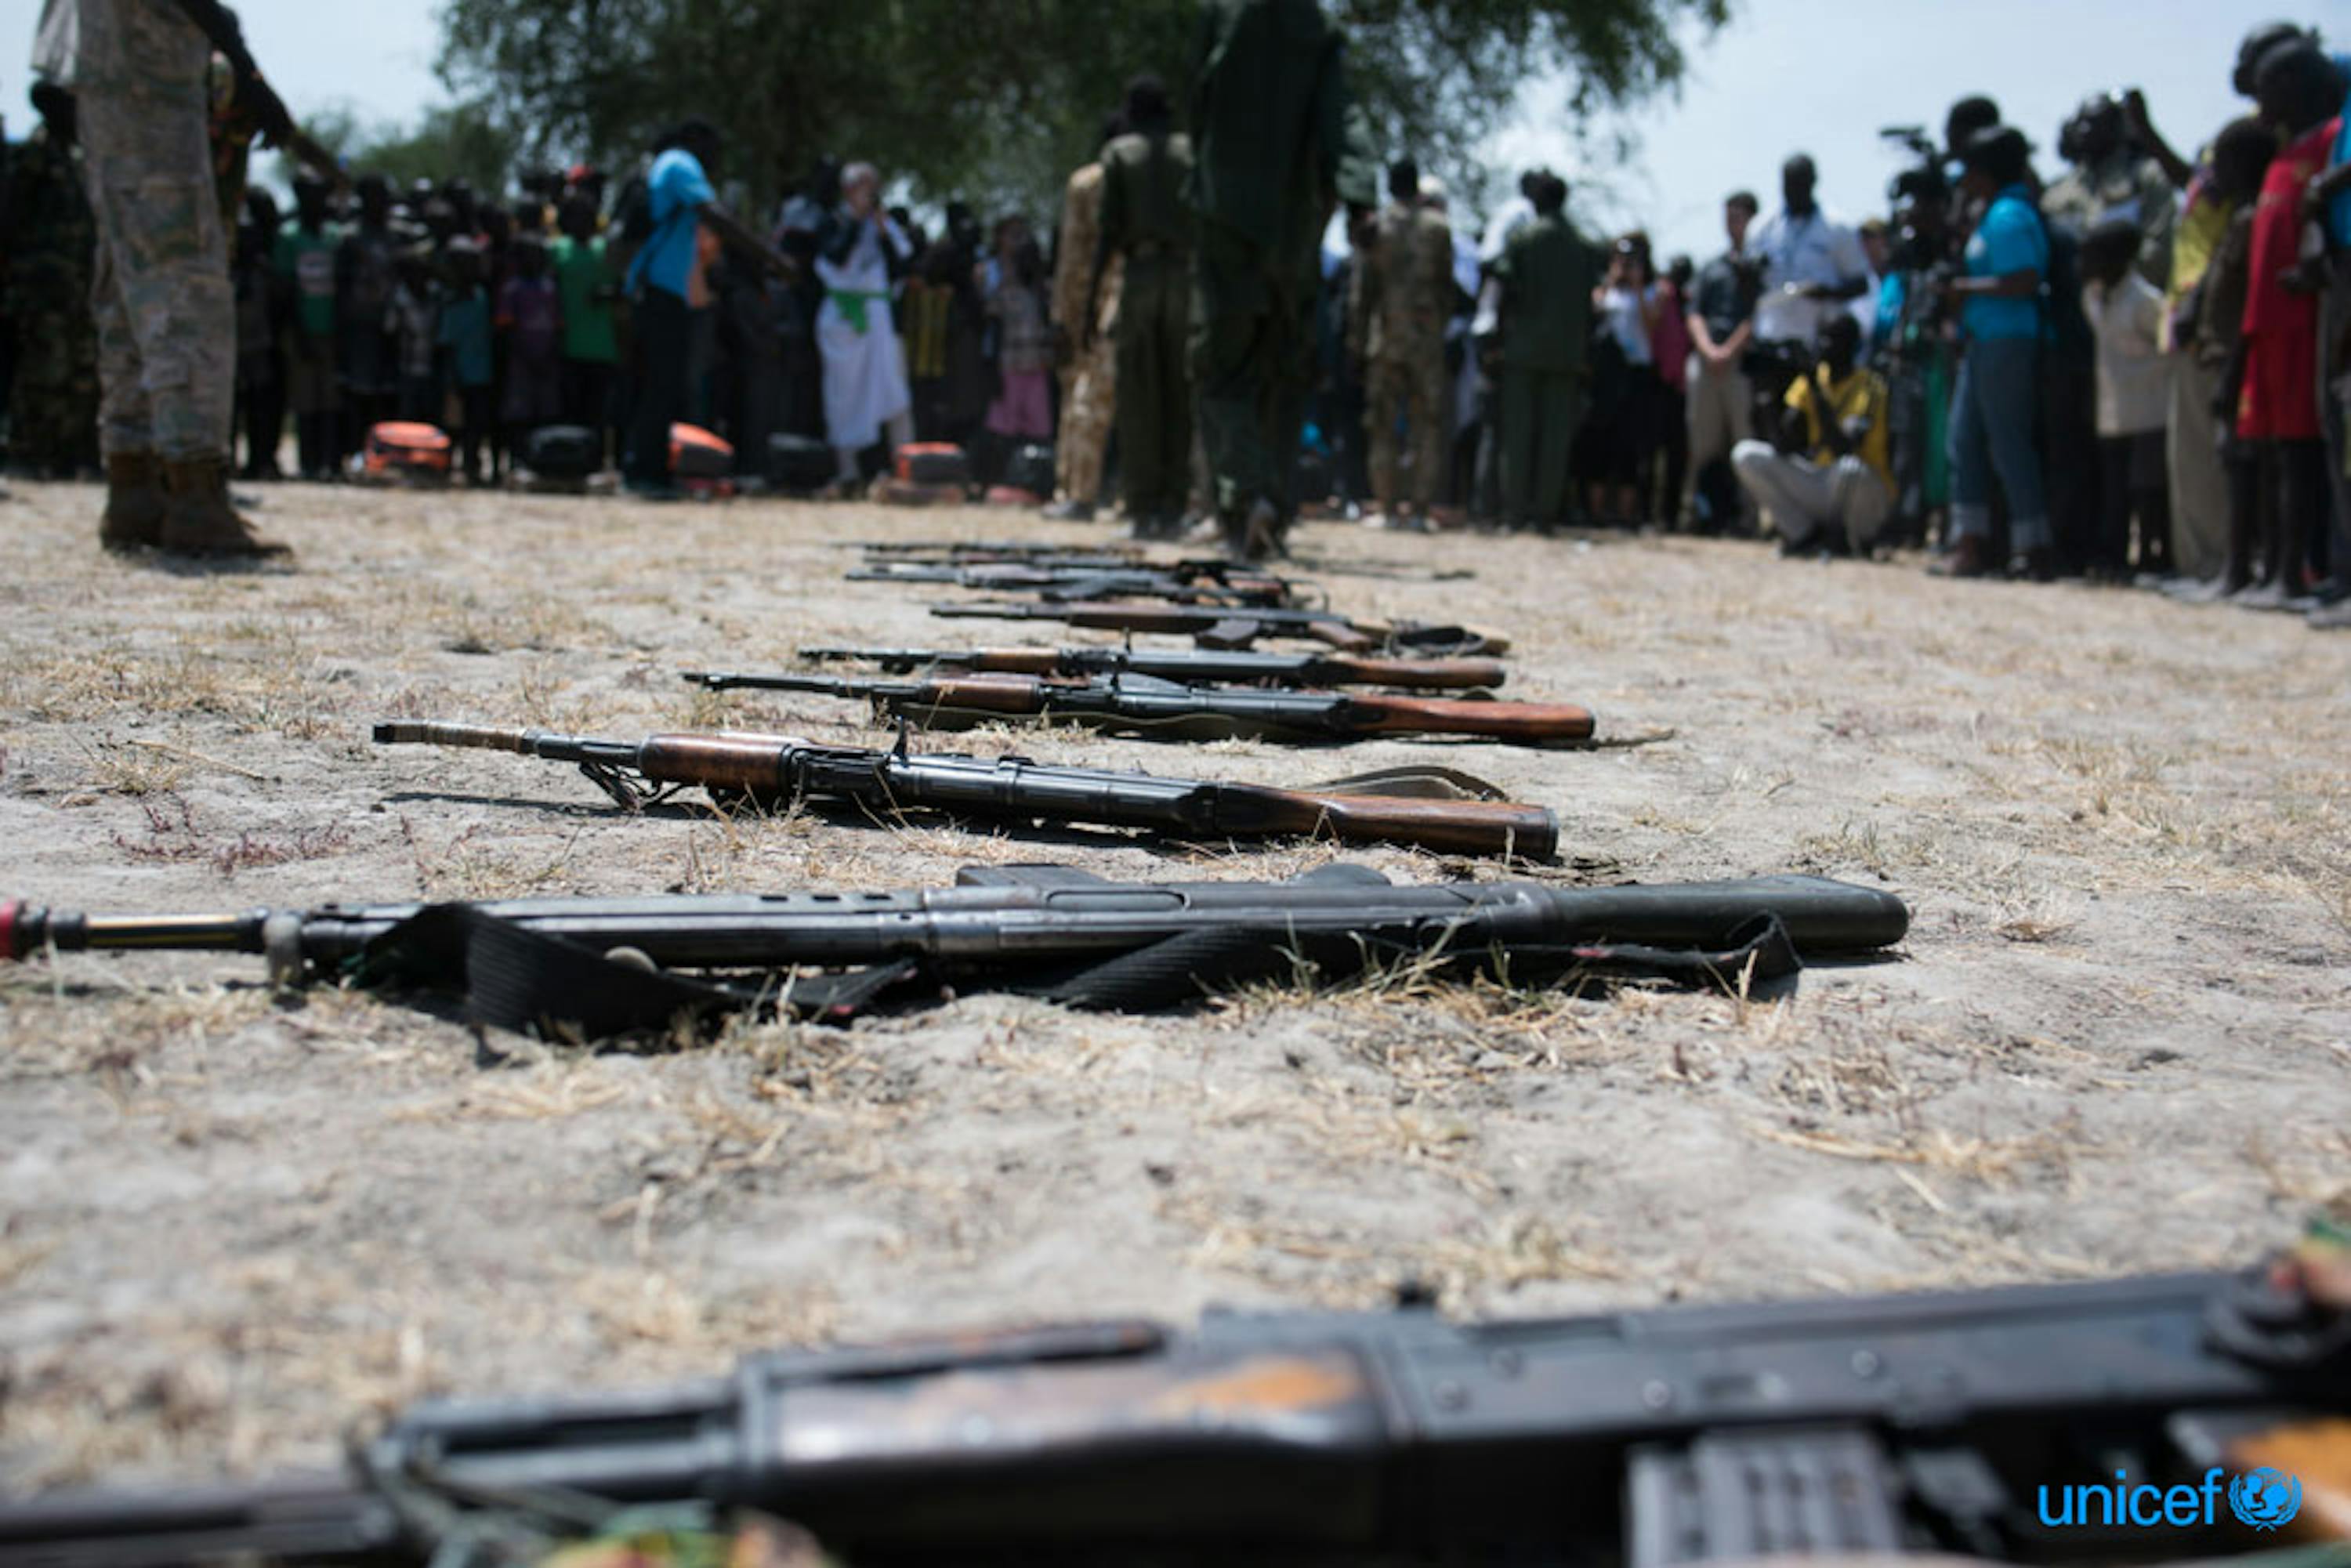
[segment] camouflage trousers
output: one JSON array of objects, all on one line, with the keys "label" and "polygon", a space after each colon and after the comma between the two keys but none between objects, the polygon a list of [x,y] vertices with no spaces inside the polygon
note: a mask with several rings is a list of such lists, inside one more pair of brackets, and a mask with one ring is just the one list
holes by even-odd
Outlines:
[{"label": "camouflage trousers", "polygon": [[[1393,511],[1400,497],[1407,498],[1423,513],[1430,506],[1444,471],[1449,425],[1447,401],[1450,389],[1441,347],[1433,347],[1426,354],[1408,360],[1374,359],[1366,369],[1366,431],[1371,482],[1381,510]],[[1402,463],[1408,445],[1411,461],[1408,494]],[[1401,411],[1405,429],[1403,441],[1397,436],[1396,423]]]},{"label": "camouflage trousers", "polygon": [[91,305],[96,322],[102,443],[106,452],[154,451],[168,460],[225,454],[230,444],[235,376],[235,307],[208,141],[204,82],[86,83],[79,95],[79,131],[85,151],[85,176],[99,234]]},{"label": "camouflage trousers", "polygon": [[89,267],[86,263],[49,266],[20,257],[10,280],[16,359],[8,404],[10,460],[31,469],[50,472],[95,466],[99,392],[95,333],[89,306]]},{"label": "camouflage trousers", "polygon": [[1062,402],[1056,449],[1057,487],[1063,497],[1092,504],[1101,499],[1109,439],[1116,418],[1116,345],[1113,334],[1097,332],[1091,345],[1063,371]]}]

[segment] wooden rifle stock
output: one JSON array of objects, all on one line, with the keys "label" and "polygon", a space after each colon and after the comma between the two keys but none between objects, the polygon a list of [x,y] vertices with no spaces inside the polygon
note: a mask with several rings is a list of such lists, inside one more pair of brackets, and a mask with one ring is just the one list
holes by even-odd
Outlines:
[{"label": "wooden rifle stock", "polygon": [[1548,808],[1510,802],[1468,801],[1277,789],[1269,787],[1227,786],[1221,802],[1244,808],[1226,814],[1226,831],[1308,836],[1326,833],[1343,842],[1406,842],[1439,852],[1544,859],[1556,852],[1558,825],[1554,815]]},{"label": "wooden rifle stock", "polygon": [[1396,659],[1354,656],[1332,656],[1327,662],[1332,668],[1332,677],[1366,685],[1382,685],[1417,689],[1461,689],[1499,686],[1507,678],[1507,671],[1498,659]]},{"label": "wooden rifle stock", "polygon": [[635,766],[647,779],[657,783],[697,785],[720,795],[745,793],[770,799],[787,789],[780,767],[789,748],[804,743],[790,737],[730,731],[715,734],[668,734],[651,737],[639,746]]},{"label": "wooden rifle stock", "polygon": [[1373,721],[1362,727],[1364,734],[1427,733],[1477,736],[1531,746],[1591,739],[1594,727],[1593,716],[1586,708],[1566,704],[1440,699],[1369,695],[1348,697],[1350,717],[1367,716]]}]

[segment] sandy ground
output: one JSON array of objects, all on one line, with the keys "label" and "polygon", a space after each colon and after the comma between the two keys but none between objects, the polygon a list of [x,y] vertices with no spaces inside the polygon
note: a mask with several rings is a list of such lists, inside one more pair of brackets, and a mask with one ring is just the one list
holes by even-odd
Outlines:
[{"label": "sandy ground", "polygon": [[[1340,752],[1024,737],[1032,755],[1292,782],[1436,756],[1561,812],[1567,882],[1816,871],[1898,890],[1916,916],[1897,962],[1813,971],[1778,1000],[1636,990],[1586,1000],[1416,989],[1238,998],[1171,1019],[1091,1016],[984,996],[849,1030],[750,1027],[684,1054],[591,1054],[505,1039],[499,1061],[457,1025],[354,993],[273,997],[250,958],[74,955],[0,978],[0,1486],[324,1462],[348,1420],[434,1390],[548,1388],[712,1371],[746,1348],[1049,1316],[1192,1313],[1207,1301],[1372,1304],[1407,1277],[1437,1282],[1452,1311],[1523,1315],[1653,1301],[1853,1291],[2231,1263],[2288,1236],[2313,1204],[2351,1202],[2350,646],[2282,618],[2179,607],[2147,593],[1938,583],[1905,566],[1786,563],[1743,543],[1405,538],[1322,524],[1300,538],[1310,563],[1473,568],[1469,583],[1324,576],[1341,609],[1486,622],[1518,640],[1510,691],[1591,704],[1609,734],[1672,729],[1658,745],[1564,755],[1384,742]],[[781,664],[807,638],[1018,640],[1024,628],[928,620],[920,593],[839,580],[859,537],[1103,537],[1011,514],[272,489],[266,520],[301,547],[298,572],[180,574],[100,556],[89,487],[17,486],[0,591],[0,830],[6,894],[72,907],[187,911],[421,895],[926,884],[967,862],[1062,858],[1113,876],[1277,876],[1332,858],[1328,846],[1039,845],[945,827],[893,834],[797,818],[622,817],[568,769],[504,757],[372,748],[367,725],[388,715],[556,725],[626,736],[726,721],[879,744],[851,704],[693,696],[677,668]],[[1405,879],[1503,873],[1405,851],[1351,855]]]}]

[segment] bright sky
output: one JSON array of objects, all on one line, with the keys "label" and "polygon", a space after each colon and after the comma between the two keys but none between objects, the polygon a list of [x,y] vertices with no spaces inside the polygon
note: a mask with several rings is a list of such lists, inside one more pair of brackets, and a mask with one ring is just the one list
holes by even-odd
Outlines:
[{"label": "bright sky", "polygon": [[[1775,203],[1778,164],[1789,151],[1811,151],[1821,169],[1823,203],[1850,218],[1882,210],[1885,183],[1903,163],[1876,135],[1880,125],[1924,121],[1936,129],[1953,99],[1986,91],[2046,151],[2061,120],[2087,92],[2137,84],[2146,91],[2158,125],[2186,152],[2241,109],[2226,82],[2238,38],[2253,23],[2299,10],[2337,43],[2351,42],[2351,0],[2300,0],[2299,5],[2222,4],[2209,0],[1735,0],[1735,20],[1709,42],[1692,46],[1692,70],[1678,99],[1663,99],[1630,118],[1640,142],[1628,165],[1589,167],[1562,121],[1560,85],[1531,82],[1514,124],[1495,141],[1494,162],[1511,170],[1543,162],[1583,183],[1586,222],[1650,229],[1661,256],[1683,250],[1702,257],[1719,246],[1719,197],[1740,184]],[[345,105],[366,121],[409,119],[443,95],[431,68],[439,34],[428,0],[238,0],[236,6],[256,56],[297,115]],[[25,68],[40,0],[0,0],[0,104],[17,135],[30,123]]]},{"label": "bright sky", "polygon": [[[431,68],[439,48],[438,5],[424,0],[229,0],[257,61],[298,117],[339,105],[351,108],[364,122],[413,119],[424,105],[445,98]],[[0,0],[0,110],[5,110],[12,136],[20,136],[33,119],[26,97],[31,44],[42,0]]]}]

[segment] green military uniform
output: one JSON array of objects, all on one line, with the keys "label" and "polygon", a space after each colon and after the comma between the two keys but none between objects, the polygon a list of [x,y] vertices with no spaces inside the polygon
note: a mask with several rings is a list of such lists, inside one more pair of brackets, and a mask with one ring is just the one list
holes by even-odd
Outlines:
[{"label": "green military uniform", "polygon": [[1192,439],[1191,389],[1186,361],[1190,310],[1192,216],[1183,196],[1194,165],[1189,138],[1156,128],[1121,136],[1107,146],[1096,268],[1103,271],[1113,256],[1123,260],[1123,277],[1117,325],[1117,427],[1123,491],[1129,520],[1145,533],[1171,528],[1186,507]]},{"label": "green military uniform", "polygon": [[11,462],[47,474],[96,468],[99,392],[97,335],[89,304],[98,239],[78,154],[71,141],[45,125],[14,152],[7,180],[9,305],[15,340],[15,371],[9,398]]},{"label": "green military uniform", "polygon": [[1444,360],[1446,326],[1453,314],[1455,289],[1451,230],[1442,214],[1416,200],[1384,208],[1351,279],[1349,349],[1364,370],[1367,405],[1366,432],[1372,486],[1381,511],[1393,515],[1404,484],[1404,446],[1396,437],[1397,417],[1402,413],[1412,455],[1410,495],[1417,513],[1425,517],[1446,462],[1450,383]]},{"label": "green military uniform", "polygon": [[1550,526],[1563,516],[1573,443],[1581,422],[1593,287],[1598,274],[1595,252],[1561,214],[1541,214],[1514,231],[1492,269],[1500,285],[1504,517],[1510,527]]},{"label": "green military uniform", "polygon": [[1195,160],[1189,196],[1199,223],[1196,241],[1190,358],[1202,435],[1228,542],[1250,551],[1275,541],[1251,538],[1251,517],[1270,512],[1277,533],[1291,514],[1291,475],[1313,368],[1313,305],[1319,279],[1320,239],[1335,199],[1367,206],[1376,199],[1375,168],[1360,121],[1349,113],[1341,38],[1313,0],[1207,0],[1192,105]]}]

